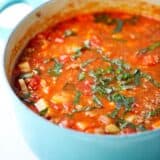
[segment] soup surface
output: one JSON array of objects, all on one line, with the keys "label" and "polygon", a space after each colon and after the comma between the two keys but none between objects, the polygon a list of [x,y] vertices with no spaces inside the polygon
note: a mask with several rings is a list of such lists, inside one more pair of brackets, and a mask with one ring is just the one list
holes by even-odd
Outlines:
[{"label": "soup surface", "polygon": [[53,27],[51,27],[38,34],[32,39],[29,42],[18,59],[13,71],[12,80],[14,90],[21,100],[32,110],[41,116],[58,125],[64,127],[88,133],[103,134],[128,134],[160,128],[160,22],[146,17],[137,16],[124,13],[99,13],[83,15],[78,16],[60,23]]}]

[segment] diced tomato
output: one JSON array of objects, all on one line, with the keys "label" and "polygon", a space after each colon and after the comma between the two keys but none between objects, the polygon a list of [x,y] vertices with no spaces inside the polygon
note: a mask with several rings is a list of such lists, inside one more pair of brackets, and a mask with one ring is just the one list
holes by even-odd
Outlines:
[{"label": "diced tomato", "polygon": [[61,57],[59,58],[61,63],[65,64],[66,63],[70,61],[71,60],[69,55],[61,55],[63,56],[59,56]]},{"label": "diced tomato", "polygon": [[88,96],[92,95],[92,91],[91,87],[93,83],[92,81],[86,80],[82,82],[78,85],[78,89],[85,95]]},{"label": "diced tomato", "polygon": [[131,134],[136,132],[136,130],[132,128],[126,127],[128,128],[124,128],[122,131],[123,134]]},{"label": "diced tomato", "polygon": [[61,111],[63,108],[63,106],[59,104],[60,105],[55,104],[51,104],[51,106],[54,110],[59,111]]},{"label": "diced tomato", "polygon": [[145,55],[142,60],[142,65],[148,65],[146,66],[154,65],[160,62],[160,58],[159,55]]},{"label": "diced tomato", "polygon": [[144,107],[136,103],[134,103],[133,106],[132,112],[135,114],[140,114],[142,112],[143,108]]},{"label": "diced tomato", "polygon": [[63,43],[64,41],[64,39],[60,37],[56,37],[54,41],[57,43]]},{"label": "diced tomato", "polygon": [[39,113],[38,109],[34,106],[30,105],[32,106],[29,106],[30,109],[36,113]]},{"label": "diced tomato", "polygon": [[28,88],[33,90],[37,90],[40,85],[40,77],[37,75],[36,75],[32,78],[31,79],[28,84]]},{"label": "diced tomato", "polygon": [[98,48],[101,44],[101,43],[100,39],[96,36],[92,36],[90,40],[92,48],[93,47]]}]

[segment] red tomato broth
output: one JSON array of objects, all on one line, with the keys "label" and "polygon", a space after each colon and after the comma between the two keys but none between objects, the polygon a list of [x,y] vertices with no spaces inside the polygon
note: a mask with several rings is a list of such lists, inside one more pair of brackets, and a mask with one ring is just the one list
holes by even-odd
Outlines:
[{"label": "red tomato broth", "polygon": [[28,44],[19,58],[13,71],[13,87],[16,93],[28,107],[38,114],[54,123],[63,127],[69,128],[88,133],[103,134],[128,134],[160,128],[160,72],[158,72],[160,67],[160,22],[146,17],[136,16],[125,13],[97,13],[93,14],[81,15],[58,24],[54,27],[51,27],[35,36]]}]

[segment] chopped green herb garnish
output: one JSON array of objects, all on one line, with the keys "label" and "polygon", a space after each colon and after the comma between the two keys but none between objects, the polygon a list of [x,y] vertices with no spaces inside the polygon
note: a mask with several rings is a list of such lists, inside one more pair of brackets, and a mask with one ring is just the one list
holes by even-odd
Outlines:
[{"label": "chopped green herb garnish", "polygon": [[45,109],[40,112],[39,111],[40,116],[45,116],[48,110],[48,108]]},{"label": "chopped green herb garnish", "polygon": [[80,99],[80,98],[82,94],[80,91],[76,91],[75,97],[73,103],[75,105],[77,105],[79,103]]},{"label": "chopped green herb garnish", "polygon": [[118,93],[114,93],[116,94],[112,94],[109,98],[109,100],[113,101],[116,105],[118,109],[119,108],[121,107],[124,106],[126,111],[130,111],[132,106],[134,102],[135,101],[133,97],[127,97]]},{"label": "chopped green herb garnish", "polygon": [[124,23],[121,19],[116,19],[116,26],[114,30],[113,31],[114,34],[117,33],[121,32],[123,27]]},{"label": "chopped green herb garnish", "polygon": [[26,100],[26,99],[30,98],[31,94],[29,91],[28,93],[24,93],[20,95],[20,97],[22,100]]},{"label": "chopped green herb garnish", "polygon": [[97,14],[94,16],[96,24],[97,23],[102,23],[107,25],[111,25],[116,24],[116,26],[113,31],[114,34],[122,31],[123,25],[124,25],[124,21],[120,19],[113,18],[108,15],[104,13],[100,13],[102,14]]},{"label": "chopped green herb garnish", "polygon": [[103,23],[107,25],[111,25],[115,23],[115,19],[112,18],[108,15],[104,13],[100,13],[102,14],[97,14],[94,16],[96,24],[97,23]]},{"label": "chopped green herb garnish", "polygon": [[32,78],[34,74],[31,72],[29,73],[24,73],[19,76],[20,79],[23,79]]},{"label": "chopped green herb garnish", "polygon": [[160,108],[155,108],[157,109],[154,109],[150,111],[147,113],[146,112],[146,116],[144,117],[149,118],[157,116],[160,116]]},{"label": "chopped green herb garnish", "polygon": [[56,59],[54,59],[54,66],[48,70],[49,75],[54,76],[59,76],[62,70],[63,65]]},{"label": "chopped green herb garnish", "polygon": [[117,120],[117,123],[121,130],[122,129],[129,127],[135,129],[136,129],[136,126],[132,123],[120,118]]},{"label": "chopped green herb garnish", "polygon": [[155,87],[160,88],[160,82],[159,82],[154,79],[153,78],[152,76],[146,73],[143,73],[142,72],[141,77],[146,79],[154,85]]},{"label": "chopped green herb garnish", "polygon": [[146,130],[145,126],[141,124],[141,125],[136,126],[136,130],[140,132],[142,132],[146,131]]},{"label": "chopped green herb garnish", "polygon": [[91,48],[90,43],[90,41],[89,40],[85,40],[83,43],[83,46],[79,48],[76,49],[74,54],[72,56],[73,59],[77,59],[78,58],[82,55],[82,51],[83,51],[87,50]]},{"label": "chopped green herb garnish", "polygon": [[116,118],[118,114],[119,110],[120,109],[116,108],[109,114],[106,115],[111,118]]},{"label": "chopped green herb garnish", "polygon": [[78,76],[78,80],[81,81],[85,79],[86,75],[86,73],[84,72],[80,72]]},{"label": "chopped green herb garnish", "polygon": [[97,104],[97,105],[102,107],[104,105],[102,103],[96,95],[93,95],[93,102]]},{"label": "chopped green herb garnish", "polygon": [[94,59],[89,59],[87,60],[81,64],[81,68],[84,68],[88,65],[94,61],[96,60]]},{"label": "chopped green herb garnish", "polygon": [[71,113],[68,114],[68,116],[72,116],[76,113],[83,112],[91,111],[95,109],[100,109],[98,107],[94,106],[85,106],[80,109],[73,109]]},{"label": "chopped green herb garnish", "polygon": [[158,41],[154,43],[145,48],[140,49],[137,53],[137,55],[144,54],[154,50],[158,48],[160,48],[160,41]]},{"label": "chopped green herb garnish", "polygon": [[138,69],[137,68],[134,72],[134,81],[136,86],[140,85],[141,79],[141,71]]},{"label": "chopped green herb garnish", "polygon": [[77,59],[78,58],[82,55],[81,48],[77,48],[75,52],[72,56],[73,59]]}]

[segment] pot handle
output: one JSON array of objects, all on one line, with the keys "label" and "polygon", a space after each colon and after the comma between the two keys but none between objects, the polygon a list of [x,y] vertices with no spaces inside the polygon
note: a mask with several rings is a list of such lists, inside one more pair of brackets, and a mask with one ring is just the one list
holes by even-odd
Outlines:
[{"label": "pot handle", "polygon": [[[18,22],[27,14],[32,10],[37,7],[41,5],[43,3],[47,1],[48,0],[0,0],[0,44],[6,42],[9,36],[17,22]],[[21,4],[24,6],[19,6],[20,11],[17,10],[17,8],[16,6],[14,11],[14,6]],[[22,7],[24,7],[24,13],[21,14],[22,10]],[[18,18],[14,15],[18,14]],[[15,12],[16,9],[17,13]],[[11,18],[14,17],[15,16],[15,18]]]}]

